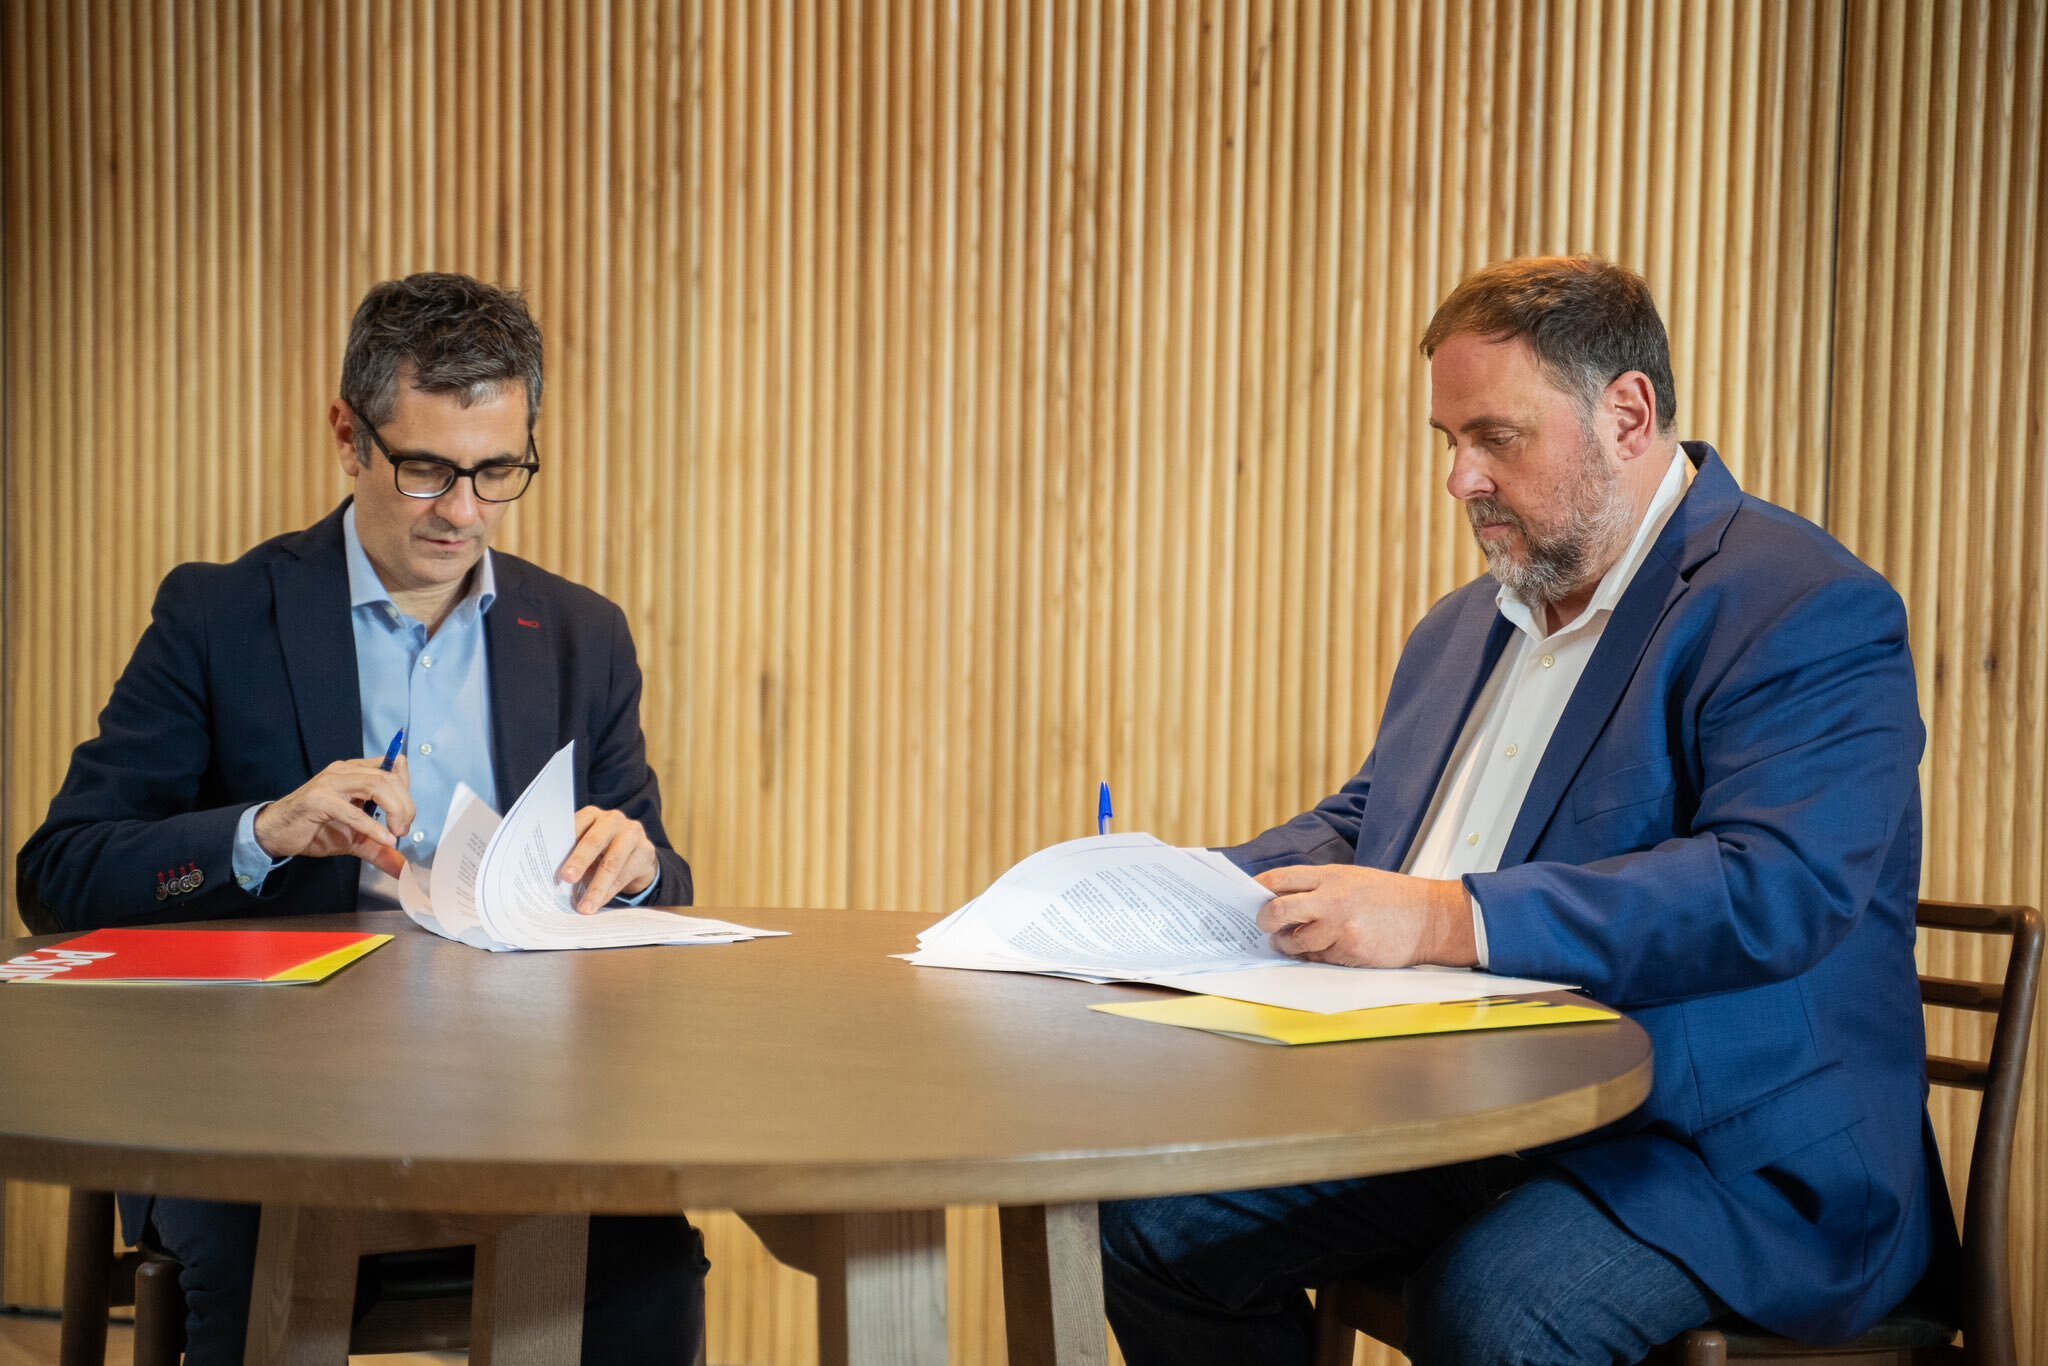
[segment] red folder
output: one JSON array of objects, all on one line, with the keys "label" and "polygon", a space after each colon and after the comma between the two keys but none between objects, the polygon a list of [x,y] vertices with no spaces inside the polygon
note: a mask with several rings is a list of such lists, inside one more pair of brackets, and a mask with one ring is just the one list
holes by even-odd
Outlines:
[{"label": "red folder", "polygon": [[281,984],[319,981],[390,940],[389,934],[323,931],[103,929],[0,963],[0,982],[76,982]]}]

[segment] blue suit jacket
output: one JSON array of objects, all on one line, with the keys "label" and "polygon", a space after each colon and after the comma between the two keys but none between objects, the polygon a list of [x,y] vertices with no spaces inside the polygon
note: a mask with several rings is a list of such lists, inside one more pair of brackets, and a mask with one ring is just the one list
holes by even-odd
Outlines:
[{"label": "blue suit jacket", "polygon": [[[360,864],[351,858],[295,859],[273,872],[258,896],[237,887],[230,863],[234,832],[244,809],[292,791],[332,761],[362,757],[360,704],[341,519],[347,503],[310,529],[269,540],[228,565],[185,564],[170,572],[158,591],[151,620],[100,717],[99,734],[76,749],[65,783],[17,860],[18,903],[31,927],[47,930],[255,915],[342,913],[355,910]],[[605,598],[514,557],[494,552],[498,596],[485,619],[497,807],[503,811],[561,745],[574,738],[576,801],[622,812],[643,823],[659,852],[662,904],[689,904],[693,889],[688,864],[669,847],[639,722],[641,675],[624,613]],[[158,899],[159,878],[191,866],[202,875],[196,890]]]},{"label": "blue suit jacket", "polygon": [[[1893,589],[1816,526],[1741,492],[1710,446],[1687,443],[1699,474],[1617,607],[1539,765],[1497,871],[1464,879],[1483,909],[1494,971],[1577,983],[1641,1023],[1656,1048],[1652,1094],[1629,1118],[1544,1154],[1574,1175],[1636,1236],[1674,1256],[1739,1312],[1779,1332],[1818,1341],[1850,1336],[1893,1307],[1956,1241],[1936,1152],[1925,1123],[1924,1036],[1913,951],[1920,840],[1917,765],[1924,743],[1902,604]],[[1357,776],[1314,810],[1227,853],[1252,872],[1295,863],[1351,862],[1397,870],[1414,842],[1468,712],[1510,637],[1488,576],[1445,597],[1413,632],[1396,670],[1375,750]]]}]

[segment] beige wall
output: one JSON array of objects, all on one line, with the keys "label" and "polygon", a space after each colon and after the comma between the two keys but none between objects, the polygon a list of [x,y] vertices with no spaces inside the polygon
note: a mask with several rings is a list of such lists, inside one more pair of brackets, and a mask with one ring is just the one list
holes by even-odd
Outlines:
[{"label": "beige wall", "polygon": [[[1401,3],[312,3],[18,0],[5,9],[5,839],[30,831],[140,629],[161,573],[312,521],[344,492],[320,439],[350,306],[370,282],[417,268],[460,269],[527,287],[551,345],[541,484],[508,521],[506,545],[613,595],[633,617],[649,679],[644,715],[675,835],[708,902],[950,909],[1028,849],[1087,830],[1097,779],[1114,783],[1123,824],[1187,842],[1238,839],[1329,791],[1366,753],[1400,640],[1426,604],[1478,567],[1443,494],[1415,342],[1434,302],[1468,268],[1520,251],[1600,250],[1644,271],[1671,323],[1684,432],[1717,442],[1747,486],[1826,523],[1908,595],[1926,712],[1929,893],[2043,902],[2048,736],[2044,327],[2044,0],[1724,0]],[[716,1220],[715,1351],[721,1359],[807,1360],[807,1292]],[[2022,1134],[2017,1220],[2026,1344],[2048,1359],[2039,1087]],[[984,1213],[960,1214],[953,1329],[967,1360],[993,1358],[1000,1312]],[[54,1203],[18,1187],[9,1237],[8,1297],[54,1298]]]}]

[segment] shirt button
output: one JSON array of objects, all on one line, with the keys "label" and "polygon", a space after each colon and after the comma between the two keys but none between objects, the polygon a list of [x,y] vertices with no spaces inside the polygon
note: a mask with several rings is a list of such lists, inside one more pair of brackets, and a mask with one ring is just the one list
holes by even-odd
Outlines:
[{"label": "shirt button", "polygon": [[424,743],[418,748],[422,756],[431,756],[433,752],[433,745],[430,743]]},{"label": "shirt button", "polygon": [[1476,832],[1468,834],[1466,841],[1469,846],[1476,847],[1480,841],[1480,835]]},{"label": "shirt button", "polygon": [[[421,660],[421,666],[426,669],[432,669],[434,661],[432,657],[428,656],[423,656]],[[1547,667],[1549,661],[1547,656],[1545,662]]]},{"label": "shirt button", "polygon": [[1553,655],[1545,654],[1540,661],[1542,667],[1546,669],[1553,667],[1555,660]]},{"label": "shirt button", "polygon": [[1505,757],[1512,758],[1516,756],[1518,752],[1518,746],[1512,743],[1507,745],[1504,751]]},{"label": "shirt button", "polygon": [[411,833],[411,839],[416,845],[424,841],[424,834],[423,830],[415,829]]}]

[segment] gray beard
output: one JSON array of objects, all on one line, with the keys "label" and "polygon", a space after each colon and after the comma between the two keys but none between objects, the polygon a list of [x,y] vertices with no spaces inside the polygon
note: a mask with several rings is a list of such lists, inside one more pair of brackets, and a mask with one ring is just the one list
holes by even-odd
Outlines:
[{"label": "gray beard", "polygon": [[1517,560],[1507,545],[1479,544],[1496,581],[1532,606],[1549,606],[1589,584],[1596,572],[1633,529],[1633,508],[1618,490],[1618,474],[1609,468],[1589,440],[1577,475],[1561,493],[1567,509],[1562,524],[1553,532],[1538,536],[1524,521],[1491,498],[1467,504],[1467,516],[1476,534],[1481,523],[1506,523],[1520,534],[1527,558]]}]

